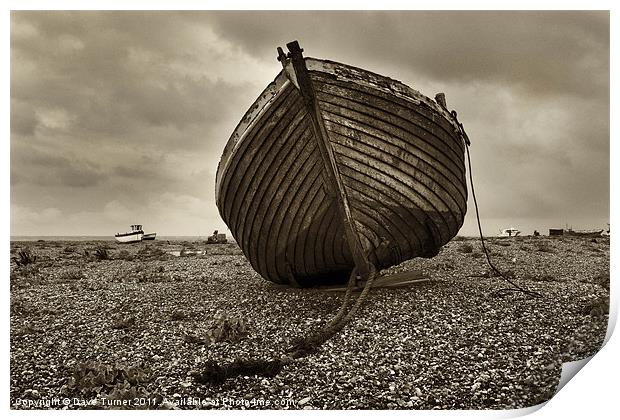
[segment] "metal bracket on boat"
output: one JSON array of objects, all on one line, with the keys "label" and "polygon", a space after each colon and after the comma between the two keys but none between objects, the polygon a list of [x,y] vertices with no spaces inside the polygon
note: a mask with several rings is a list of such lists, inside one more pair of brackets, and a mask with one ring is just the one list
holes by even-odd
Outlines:
[{"label": "metal bracket on boat", "polygon": [[453,109],[450,113],[457,125],[458,129],[456,130],[455,130],[461,137],[468,147],[469,145],[470,147],[471,143],[470,140],[464,129],[463,124],[459,122],[457,116],[457,112]]},{"label": "metal bracket on boat", "polygon": [[371,271],[370,264],[353,220],[347,196],[340,175],[335,156],[323,118],[321,111],[317,102],[311,79],[302,54],[303,50],[296,40],[287,44],[289,53],[285,54],[282,49],[278,47],[278,59],[282,64],[289,78],[299,90],[304,101],[307,113],[312,123],[312,129],[325,167],[325,186],[329,196],[337,203],[337,209],[342,221],[347,242],[357,271],[363,279],[367,279]]},{"label": "metal bracket on boat", "polygon": [[[455,130],[456,134],[458,134],[466,144],[467,146],[472,145],[466,133],[462,124],[458,120],[456,111],[453,110],[449,112],[457,126]],[[437,93],[435,96],[435,102],[441,106],[444,110],[448,111],[447,105],[446,98],[444,93]]]}]

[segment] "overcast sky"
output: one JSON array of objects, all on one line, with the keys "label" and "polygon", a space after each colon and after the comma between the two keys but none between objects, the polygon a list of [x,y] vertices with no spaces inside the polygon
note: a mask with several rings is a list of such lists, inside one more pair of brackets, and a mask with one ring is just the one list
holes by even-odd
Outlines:
[{"label": "overcast sky", "polygon": [[[609,220],[609,15],[605,12],[274,12],[13,12],[11,18],[11,235],[111,235],[139,222],[162,235],[208,235],[215,229],[226,230],[214,202],[214,175],[225,143],[250,104],[281,69],[275,48],[297,38],[308,56],[343,62],[395,78],[431,97],[445,91],[449,108],[456,110],[470,138],[474,178],[485,234],[513,225],[529,235],[535,229],[545,233],[549,227],[604,228]],[[472,235],[477,231],[472,200],[461,234]]]}]

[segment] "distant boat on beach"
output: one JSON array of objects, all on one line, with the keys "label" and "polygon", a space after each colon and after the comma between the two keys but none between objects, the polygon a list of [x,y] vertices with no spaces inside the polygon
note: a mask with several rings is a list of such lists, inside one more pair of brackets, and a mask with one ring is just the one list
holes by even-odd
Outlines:
[{"label": "distant boat on beach", "polygon": [[518,236],[521,232],[517,229],[513,227],[509,228],[507,228],[502,230],[500,236],[507,237],[509,237]]},{"label": "distant boat on beach", "polygon": [[207,243],[212,244],[224,244],[228,242],[227,237],[226,239],[226,234],[222,234],[217,231],[219,230],[215,230],[213,234],[207,238]]},{"label": "distant boat on beach", "polygon": [[120,243],[135,243],[140,242],[144,240],[154,240],[156,236],[156,233],[145,234],[142,228],[142,225],[134,224],[136,225],[131,225],[131,231],[124,233],[116,233],[115,236],[116,241]]}]

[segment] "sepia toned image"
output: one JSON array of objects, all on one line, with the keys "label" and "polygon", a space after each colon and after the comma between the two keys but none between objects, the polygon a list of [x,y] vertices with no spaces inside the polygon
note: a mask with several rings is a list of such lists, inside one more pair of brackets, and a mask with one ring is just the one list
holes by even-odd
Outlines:
[{"label": "sepia toned image", "polygon": [[610,15],[608,11],[12,11],[10,38],[10,409],[146,409],[401,410],[523,409],[547,402],[558,391],[564,364],[590,358],[602,347],[608,328],[610,297]]}]

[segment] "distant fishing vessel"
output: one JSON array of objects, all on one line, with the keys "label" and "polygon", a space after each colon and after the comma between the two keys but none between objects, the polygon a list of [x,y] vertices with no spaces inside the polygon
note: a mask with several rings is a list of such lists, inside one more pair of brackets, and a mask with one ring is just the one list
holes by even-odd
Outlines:
[{"label": "distant fishing vessel", "polygon": [[295,40],[288,44],[289,54],[277,48],[283,69],[248,110],[228,141],[218,167],[216,181],[216,201],[220,214],[254,269],[266,279],[276,283],[305,286],[345,282],[353,272],[365,280],[374,267],[380,269],[392,266],[414,257],[432,257],[456,235],[463,223],[467,201],[464,155],[468,138],[454,111],[448,111],[444,94],[438,93],[433,100],[397,81],[356,67],[330,61],[303,57],[301,48]]},{"label": "distant fishing vessel", "polygon": [[144,235],[144,231],[142,229],[142,225],[134,224],[136,225],[131,225],[131,231],[124,233],[116,233],[115,236],[116,241],[122,243],[130,243],[141,242]]},{"label": "distant fishing vessel", "polygon": [[116,233],[115,236],[116,241],[120,243],[133,243],[140,242],[144,240],[155,240],[156,236],[156,233],[151,233],[145,234],[142,228],[142,225],[136,224],[131,226],[131,231],[124,233]]}]

